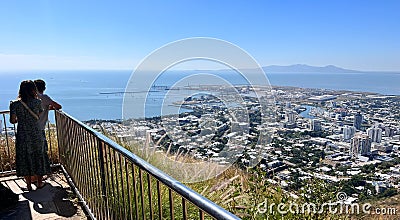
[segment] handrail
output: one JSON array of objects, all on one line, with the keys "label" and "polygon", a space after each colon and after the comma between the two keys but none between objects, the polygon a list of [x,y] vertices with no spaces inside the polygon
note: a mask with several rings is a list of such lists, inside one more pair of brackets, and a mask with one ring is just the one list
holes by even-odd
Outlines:
[{"label": "handrail", "polygon": [[[89,180],[95,178],[99,177],[102,183],[89,183],[104,189],[103,196],[112,195],[113,198],[123,202],[131,202],[130,198],[124,198],[125,193],[115,192],[119,190],[119,186],[123,190],[130,192],[129,186],[134,187],[135,199],[137,184],[139,184],[140,188],[138,194],[143,194],[147,190],[149,202],[150,218],[153,218],[151,180],[150,175],[157,180],[158,204],[160,206],[160,189],[159,182],[165,185],[168,189],[172,190],[182,197],[183,218],[187,219],[186,200],[196,206],[200,212],[200,219],[204,219],[204,215],[203,211],[215,219],[239,219],[239,218],[171,177],[116,143],[104,135],[98,132],[71,116],[64,112],[56,111],[56,119],[59,142],[59,147],[64,149],[59,151],[65,153],[66,160],[78,161],[80,158],[75,157],[76,154],[87,159],[97,157],[99,161],[94,168],[97,174],[88,178]],[[67,170],[78,173],[76,175],[72,174],[71,179],[78,179],[77,182],[87,183],[87,179],[81,179],[78,174],[85,173],[82,169],[76,166],[72,165]],[[142,216],[145,220],[144,205],[144,195],[141,195],[141,202],[134,201],[136,209],[136,218],[138,218],[139,208],[137,204],[142,204]],[[139,183],[124,183],[131,179],[136,180],[134,166],[138,167]],[[147,183],[148,189],[144,189],[142,177],[142,171],[147,172]],[[173,207],[174,203],[171,199],[171,191],[170,192],[170,215],[172,220],[174,214]],[[110,202],[108,200],[99,205],[104,205],[108,207],[109,203],[115,204],[115,200]],[[110,218],[110,213],[100,214],[100,218]],[[113,207],[125,214],[125,209],[117,206]],[[86,197],[82,192],[82,197],[87,199],[91,192],[88,188]],[[118,190],[106,190],[105,184]],[[160,216],[163,214],[163,208],[158,206]],[[132,172],[127,169],[129,163],[132,163]],[[73,145],[84,145],[84,150]],[[88,155],[83,157],[80,152]],[[98,145],[91,150],[92,145]],[[82,128],[87,134],[83,134]],[[121,217],[128,218],[122,214]],[[88,134],[93,136],[88,138]],[[116,157],[115,152],[119,153]],[[76,164],[81,162],[72,162]],[[79,189],[79,183],[76,185]],[[76,136],[82,135],[81,138]],[[97,140],[93,142],[93,138]],[[93,212],[100,212],[95,210]]]}]

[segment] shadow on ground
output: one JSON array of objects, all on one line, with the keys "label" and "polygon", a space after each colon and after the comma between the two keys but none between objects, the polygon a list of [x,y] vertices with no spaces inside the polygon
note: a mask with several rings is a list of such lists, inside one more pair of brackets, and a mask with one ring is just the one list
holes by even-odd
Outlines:
[{"label": "shadow on ground", "polygon": [[77,209],[74,205],[72,201],[69,200],[68,196],[68,192],[63,188],[59,186],[53,186],[47,183],[43,188],[33,191],[26,192],[21,195],[33,203],[33,207],[35,211],[41,214],[55,213],[57,215],[64,217],[71,217],[77,213]]},{"label": "shadow on ground", "polygon": [[[39,189],[34,186],[34,190],[29,192],[26,188],[26,184],[22,177],[9,177],[5,179],[3,177],[0,181],[1,196],[0,198],[1,202],[0,207],[0,219],[12,220],[13,219],[28,219],[26,220],[35,219],[81,219],[82,210],[78,210],[77,204],[74,201],[75,196],[70,190],[68,185],[62,175],[55,174],[47,179],[44,187]],[[10,201],[9,202],[5,201],[6,198]],[[3,194],[8,196],[6,197]]]}]

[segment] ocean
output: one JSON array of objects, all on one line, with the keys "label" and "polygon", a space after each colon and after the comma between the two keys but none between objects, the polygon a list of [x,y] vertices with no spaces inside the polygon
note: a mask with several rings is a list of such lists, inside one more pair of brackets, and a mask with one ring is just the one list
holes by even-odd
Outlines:
[{"label": "ocean", "polygon": [[[63,110],[76,118],[80,120],[101,119],[122,119],[123,93],[131,75],[131,71],[124,70],[116,71],[105,71],[101,70],[97,71],[47,71],[5,72],[0,72],[0,110],[7,110],[9,107],[9,102],[16,99],[20,82],[27,79],[35,79],[39,78],[45,80],[47,84],[47,89],[45,93],[49,94],[52,98],[62,104]],[[302,87],[303,88],[322,88],[336,90],[346,90],[355,91],[374,92],[386,95],[400,95],[400,74],[394,73],[370,73],[266,73],[271,85]],[[163,99],[165,93],[157,91],[150,93],[147,100],[148,110],[145,116],[155,116],[160,115],[159,99]],[[176,72],[178,71],[163,75],[156,80],[155,85],[160,86],[171,86],[176,82],[188,76],[193,73],[181,72]],[[181,91],[179,95],[173,96],[167,100],[165,100],[166,112],[175,111],[178,108],[170,104],[175,101],[180,101],[185,94],[189,95],[194,91]],[[243,79],[240,75],[232,73],[221,73],[220,77],[233,84],[245,84]],[[143,102],[147,93],[143,92],[148,88],[138,88],[131,95],[138,99],[138,104],[137,108],[143,108]],[[134,78],[140,86],[140,81],[146,77],[146,72]],[[216,84],[215,79],[211,78],[208,80],[202,81],[201,84]],[[190,85],[195,85],[197,82],[192,81]],[[138,118],[144,115],[137,115]]]}]

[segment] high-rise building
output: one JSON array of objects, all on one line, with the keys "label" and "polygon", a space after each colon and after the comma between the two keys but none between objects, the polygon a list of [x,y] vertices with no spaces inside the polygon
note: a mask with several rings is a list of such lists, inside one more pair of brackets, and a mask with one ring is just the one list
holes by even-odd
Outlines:
[{"label": "high-rise building", "polygon": [[0,135],[2,133],[3,129],[3,123],[1,119],[0,120]]},{"label": "high-rise building", "polygon": [[286,112],[286,121],[289,123],[295,123],[296,121],[296,117],[297,113],[293,111],[288,111],[290,112]]},{"label": "high-rise building", "polygon": [[360,112],[359,112],[354,116],[354,120],[353,125],[356,129],[361,130],[361,127],[363,118]]},{"label": "high-rise building", "polygon": [[365,155],[370,155],[371,151],[371,141],[368,135],[364,134],[358,133],[351,139],[350,152],[349,152],[352,158],[355,158],[359,156],[360,155],[364,156]]},{"label": "high-rise building", "polygon": [[356,128],[354,126],[350,126],[346,125],[343,128],[343,132],[344,140],[350,140],[355,134]]},{"label": "high-rise building", "polygon": [[313,131],[320,131],[322,130],[321,121],[318,119],[312,119],[310,122],[310,129]]},{"label": "high-rise building", "polygon": [[389,126],[385,127],[385,136],[388,137],[393,137],[395,132],[395,129],[392,127]]},{"label": "high-rise building", "polygon": [[372,127],[367,129],[367,133],[372,142],[380,143],[382,138],[382,129],[377,127]]}]

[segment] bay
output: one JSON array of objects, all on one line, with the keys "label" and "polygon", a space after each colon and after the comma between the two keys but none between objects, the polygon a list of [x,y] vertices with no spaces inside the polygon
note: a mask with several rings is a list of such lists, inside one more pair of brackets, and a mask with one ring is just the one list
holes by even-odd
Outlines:
[{"label": "bay", "polygon": [[[39,78],[45,80],[47,84],[47,88],[46,93],[63,105],[63,110],[73,116],[80,120],[101,119],[122,119],[123,93],[131,75],[131,70],[101,70],[81,71],[77,70],[71,71],[47,71],[36,71],[0,72],[0,110],[7,110],[9,107],[9,101],[17,98],[19,85],[22,80]],[[400,95],[400,74],[392,73],[374,73],[369,72],[365,73],[267,73],[267,77],[272,85],[301,87],[304,88],[322,88],[336,90],[347,90],[354,91],[373,92],[388,95]],[[171,86],[178,81],[192,74],[191,72],[175,72],[161,76],[153,83],[160,86]],[[165,98],[165,92],[154,93],[147,98],[147,104],[149,110],[147,116],[156,116],[160,114],[160,104],[159,99]],[[220,77],[232,84],[245,84],[245,80],[238,74],[227,72],[218,73]],[[135,88],[138,103],[143,103],[143,99],[147,97],[146,88]],[[171,111],[175,111],[176,107],[169,104],[173,101],[177,101],[183,97],[176,96],[172,98],[166,106]],[[140,81],[146,77],[145,73],[132,79]],[[208,81],[200,82],[203,84],[211,84],[215,83],[212,78]],[[183,92],[179,95],[190,95],[189,91]],[[143,108],[143,104],[139,104],[138,108]]]}]

